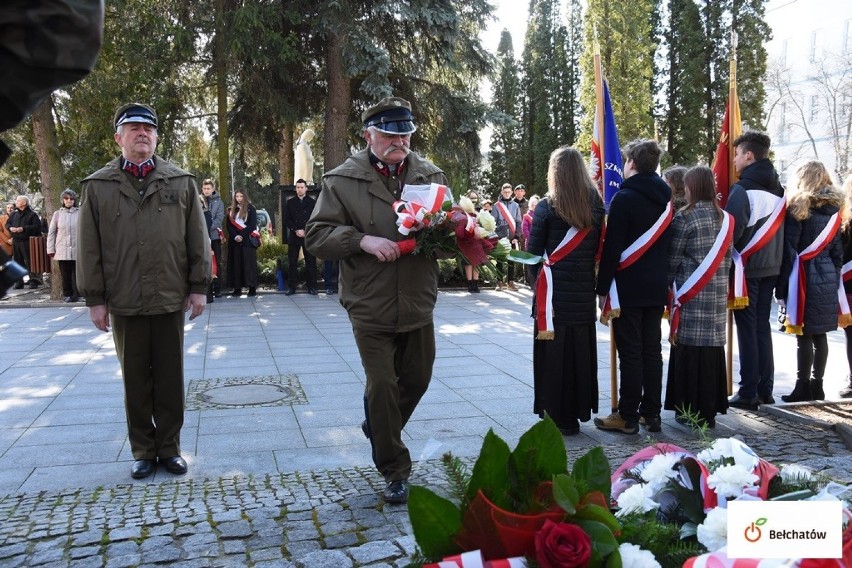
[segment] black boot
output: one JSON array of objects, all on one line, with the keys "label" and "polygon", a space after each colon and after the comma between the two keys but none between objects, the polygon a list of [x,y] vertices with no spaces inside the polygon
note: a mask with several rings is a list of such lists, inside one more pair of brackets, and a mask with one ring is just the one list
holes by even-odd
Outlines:
[{"label": "black boot", "polygon": [[825,395],[823,387],[823,380],[813,378],[810,382],[810,387],[811,399],[809,400],[821,401],[825,399]]},{"label": "black boot", "polygon": [[839,392],[839,397],[844,398],[852,398],[852,377],[847,377],[848,384],[847,387]]},{"label": "black boot", "polygon": [[468,291],[469,293],[473,293],[474,291],[474,282],[473,280],[469,280],[467,281]]},{"label": "black boot", "polygon": [[784,402],[799,402],[812,400],[811,393],[811,388],[810,381],[806,379],[797,379],[794,389],[789,395],[782,395],[781,397]]},{"label": "black boot", "polygon": [[478,286],[478,282],[479,281],[475,280],[473,282],[473,288],[472,292],[476,293],[480,293],[480,290]]}]

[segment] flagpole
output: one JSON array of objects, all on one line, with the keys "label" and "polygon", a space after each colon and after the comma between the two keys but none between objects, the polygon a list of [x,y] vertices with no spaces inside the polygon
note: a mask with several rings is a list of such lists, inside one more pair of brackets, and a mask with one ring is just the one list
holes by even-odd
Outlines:
[{"label": "flagpole", "polygon": [[[605,159],[605,149],[604,94],[600,47],[597,37],[596,26],[594,30],[594,71],[596,102],[596,126],[598,134],[598,144],[600,155],[600,182],[599,189],[601,193],[601,198],[605,200],[606,194],[604,169]],[[610,341],[610,370],[611,408],[612,412],[616,412],[618,407],[617,360],[617,349],[612,322],[608,322]]]},{"label": "flagpole", "polygon": [[[733,106],[737,102],[736,79],[737,61],[736,57],[737,41],[737,34],[732,29],[731,42],[732,47],[730,60],[728,112],[725,113],[728,120],[728,138],[727,142],[729,175],[727,176],[730,184],[736,179],[737,173],[731,158],[734,152],[733,143],[733,130],[731,126],[735,121],[734,117]],[[727,384],[727,391],[729,396],[733,396],[733,310],[728,308],[726,337],[727,343],[726,364]]]}]

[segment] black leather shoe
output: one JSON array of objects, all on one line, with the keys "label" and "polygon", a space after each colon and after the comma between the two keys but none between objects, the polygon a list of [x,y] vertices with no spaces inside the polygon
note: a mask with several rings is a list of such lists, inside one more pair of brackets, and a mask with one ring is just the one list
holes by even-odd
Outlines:
[{"label": "black leather shoe", "polygon": [[639,424],[646,427],[649,432],[661,432],[661,419],[659,415],[653,416],[646,416],[640,417]]},{"label": "black leather shoe", "polygon": [[308,290],[308,293],[311,295],[318,295],[318,293],[316,289],[311,288],[311,289]]},{"label": "black leather shoe", "polygon": [[18,290],[24,288],[24,284],[20,282],[16,284],[15,283],[14,289]]},{"label": "black leather shoe", "polygon": [[747,399],[737,394],[732,397],[729,401],[729,406],[749,410],[758,410],[760,402],[757,396],[751,399]]},{"label": "black leather shoe", "polygon": [[334,293],[333,289],[329,288],[326,289],[326,294],[329,295],[335,294]]},{"label": "black leather shoe", "polygon": [[149,477],[154,471],[156,463],[154,459],[142,459],[134,461],[134,462],[131,468],[131,477],[134,479],[143,479]]},{"label": "black leather shoe", "polygon": [[409,489],[407,480],[395,480],[388,483],[382,495],[385,502],[391,504],[402,504],[407,503]]},{"label": "black leather shoe", "polygon": [[364,420],[361,425],[361,427],[362,431],[367,439],[371,439],[371,433],[368,425],[366,420]]},{"label": "black leather shoe", "polygon": [[764,405],[774,405],[776,402],[774,398],[770,393],[769,395],[765,396],[758,395],[758,400],[759,404]]},{"label": "black leather shoe", "polygon": [[580,434],[580,426],[578,421],[574,419],[573,423],[569,423],[568,425],[562,425],[558,426],[560,433],[564,436],[572,436]]},{"label": "black leather shoe", "polygon": [[73,301],[71,296],[65,296],[63,300],[64,303],[70,303]]},{"label": "black leather shoe", "polygon": [[167,471],[172,474],[179,475],[187,473],[188,469],[187,463],[180,455],[166,458],[160,458],[160,463],[164,465]]}]

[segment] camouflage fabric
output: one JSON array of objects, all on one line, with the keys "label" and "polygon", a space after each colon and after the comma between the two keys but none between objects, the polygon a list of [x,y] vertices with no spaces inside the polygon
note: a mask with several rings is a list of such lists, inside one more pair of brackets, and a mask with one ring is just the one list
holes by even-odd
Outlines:
[{"label": "camouflage fabric", "polygon": [[22,121],[55,89],[83,78],[92,70],[103,41],[103,27],[104,9],[103,0],[1,0],[0,5],[0,132],[10,129]]}]

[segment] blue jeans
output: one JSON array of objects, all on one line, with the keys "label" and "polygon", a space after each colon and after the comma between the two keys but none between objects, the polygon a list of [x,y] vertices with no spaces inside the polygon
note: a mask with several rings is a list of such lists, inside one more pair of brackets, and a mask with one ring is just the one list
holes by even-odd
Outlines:
[{"label": "blue jeans", "polygon": [[765,400],[772,395],[774,382],[774,361],[771,336],[770,313],[777,276],[747,279],[749,305],[745,308],[733,311],[736,324],[740,363],[740,377],[739,396],[747,400],[751,400],[758,396]]},{"label": "blue jeans", "polygon": [[338,287],[338,281],[339,261],[333,261],[325,260],[323,263],[323,279],[326,290],[332,290],[336,291]]}]

